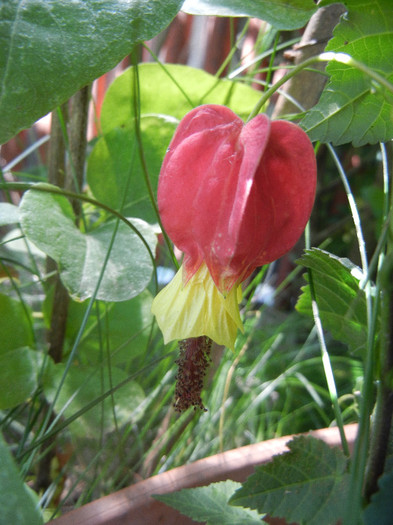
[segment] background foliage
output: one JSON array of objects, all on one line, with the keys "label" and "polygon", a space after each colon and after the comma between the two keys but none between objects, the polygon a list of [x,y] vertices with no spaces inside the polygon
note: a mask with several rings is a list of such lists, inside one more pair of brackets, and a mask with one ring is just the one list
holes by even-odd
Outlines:
[{"label": "background foliage", "polygon": [[[149,476],[228,449],[287,434],[359,421],[359,437],[351,460],[344,438],[341,452],[311,438],[300,437],[290,442],[290,451],[260,469],[242,485],[228,481],[159,498],[196,520],[211,523],[257,523],[266,513],[301,523],[376,523],[388,523],[392,484],[390,452],[387,448],[391,415],[386,401],[391,394],[391,217],[392,63],[393,28],[390,0],[345,1],[345,11],[325,49],[329,53],[287,66],[283,52],[299,42],[305,26],[327,1],[318,4],[298,0],[224,1],[116,1],[0,0],[0,126],[1,158],[0,247],[0,436],[2,523],[39,524],[59,515],[68,506],[78,506]],[[238,336],[235,353],[216,347],[205,396],[208,412],[176,415],[172,406],[177,355],[176,344],[164,346],[150,311],[153,296],[171,277],[176,265],[160,231],[155,196],[161,162],[179,120],[194,106],[206,103],[226,104],[245,120],[260,110],[275,112],[278,89],[307,66],[317,78],[316,66],[325,61],[327,81],[316,107],[285,118],[298,120],[315,143],[319,168],[318,196],[303,250],[301,244],[285,258],[256,273],[245,288],[242,305],[245,333]],[[78,107],[77,98],[94,79],[90,106]],[[370,415],[374,409],[377,430],[369,447]],[[48,130],[39,118],[52,111],[50,148]],[[383,449],[383,465],[375,467],[375,455]],[[201,48],[209,51],[201,64]]]}]

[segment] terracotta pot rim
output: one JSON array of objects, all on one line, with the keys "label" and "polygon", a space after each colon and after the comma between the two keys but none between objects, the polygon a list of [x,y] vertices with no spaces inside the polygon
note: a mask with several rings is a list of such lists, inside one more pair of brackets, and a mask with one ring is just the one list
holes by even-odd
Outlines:
[{"label": "terracotta pot rim", "polygon": [[[290,435],[242,447],[198,460],[193,463],[181,466],[139,482],[67,513],[49,523],[55,525],[118,525],[122,524],[135,525],[168,524],[186,525],[195,523],[162,503],[155,500],[150,496],[154,494],[163,494],[186,488],[207,485],[213,482],[229,479],[236,481],[243,481],[252,473],[255,466],[266,463],[271,460],[272,456],[288,451],[286,445],[295,435]],[[323,440],[331,446],[341,446],[338,428],[332,427],[309,432],[301,435],[310,435]],[[345,425],[345,432],[350,448],[354,443],[357,431],[357,424]]]}]

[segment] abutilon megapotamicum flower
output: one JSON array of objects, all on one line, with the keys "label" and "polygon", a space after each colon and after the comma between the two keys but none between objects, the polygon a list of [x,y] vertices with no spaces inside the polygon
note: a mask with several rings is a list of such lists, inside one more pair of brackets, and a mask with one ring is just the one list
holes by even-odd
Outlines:
[{"label": "abutilon megapotamicum flower", "polygon": [[154,299],[152,309],[166,342],[177,339],[182,341],[177,391],[176,395],[180,410],[192,405],[203,407],[199,392],[192,396],[190,384],[200,384],[203,377],[198,376],[197,365],[189,365],[190,356],[197,356],[196,361],[205,369],[209,358],[209,339],[233,349],[238,329],[243,330],[238,305],[241,299],[241,284],[258,267],[276,260],[291,249],[301,236],[312,211],[316,186],[316,161],[312,145],[306,133],[295,124],[282,120],[272,121],[264,114],[259,114],[246,124],[226,106],[204,105],[191,110],[181,121],[168,148],[160,173],[157,198],[159,211],[163,226],[176,247],[184,253],[183,265],[174,278]]}]

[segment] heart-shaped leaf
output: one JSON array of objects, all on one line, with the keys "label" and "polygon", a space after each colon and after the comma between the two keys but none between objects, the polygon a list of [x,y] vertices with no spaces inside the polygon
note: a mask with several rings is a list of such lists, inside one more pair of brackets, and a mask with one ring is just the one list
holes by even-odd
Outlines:
[{"label": "heart-shaped leaf", "polygon": [[[143,64],[138,67],[138,72],[140,87],[140,107],[141,115],[180,119],[188,112],[195,107],[202,104],[220,104],[228,106],[243,119],[247,118],[260,98],[261,94],[252,88],[241,83],[224,79],[219,79],[201,70],[187,66],[166,64],[164,68],[157,64]],[[101,127],[104,135],[114,128],[129,128],[133,126],[134,112],[133,101],[133,80],[134,68],[129,68],[112,83],[107,92],[101,110]],[[157,86],[159,86],[159,96],[157,96]]]},{"label": "heart-shaped leaf", "polygon": [[0,226],[16,223],[19,221],[19,212],[18,207],[10,203],[2,202],[0,204]]},{"label": "heart-shaped leaf", "polygon": [[[58,263],[62,280],[72,297],[79,300],[84,300],[92,296],[100,280],[100,283],[96,298],[108,301],[123,301],[136,296],[146,288],[152,276],[153,264],[148,250],[137,234],[123,222],[109,221],[84,234],[75,225],[75,219],[71,205],[65,197],[57,194],[30,190],[24,195],[20,207],[20,220],[24,233],[34,244]],[[152,252],[155,248],[156,236],[152,227],[140,219],[132,219],[132,222],[146,241]],[[51,186],[45,185],[45,190],[50,190]],[[55,192],[58,188],[53,187]]]}]

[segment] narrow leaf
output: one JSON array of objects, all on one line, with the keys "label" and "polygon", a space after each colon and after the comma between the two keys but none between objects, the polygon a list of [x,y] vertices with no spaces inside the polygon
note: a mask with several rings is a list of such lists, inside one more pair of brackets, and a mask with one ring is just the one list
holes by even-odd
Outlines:
[{"label": "narrow leaf", "polygon": [[[100,395],[105,393],[127,378],[127,374],[118,368],[110,366],[84,366],[72,367],[66,372],[64,364],[51,364],[46,371],[43,381],[44,392],[49,402],[54,400],[63,375],[67,374],[55,404],[55,411],[58,413],[62,412],[65,418],[73,416],[77,412],[84,409]],[[113,396],[109,395],[106,399],[84,413],[71,423],[72,432],[81,437],[96,438],[98,429],[102,429],[106,434],[116,428],[116,424],[120,426],[131,421],[136,422],[142,415],[138,408],[144,398],[144,393],[141,387],[134,381],[130,381],[115,392]]]},{"label": "narrow leaf", "polygon": [[288,443],[290,452],[275,456],[272,462],[257,468],[255,472],[231,498],[230,503],[255,509],[261,512],[265,512],[274,517],[285,518],[288,522],[305,523],[309,525],[329,525],[336,524],[343,512],[347,499],[347,489],[348,475],[345,471],[347,460],[339,448],[331,448],[321,440],[310,437],[299,436]]},{"label": "narrow leaf", "polygon": [[[127,301],[97,304],[86,325],[86,329],[78,347],[78,354],[83,362],[98,365],[102,359],[100,350],[104,345],[111,357],[111,365],[117,365],[130,372],[134,371],[135,359],[145,351],[150,335],[150,330],[146,329],[152,324],[152,315],[151,311],[152,295],[148,290],[144,290],[141,294]],[[72,300],[69,305],[66,334],[66,342],[71,350],[80,327],[87,308],[87,303],[82,303]],[[45,308],[46,318],[49,319],[50,309]]]}]

